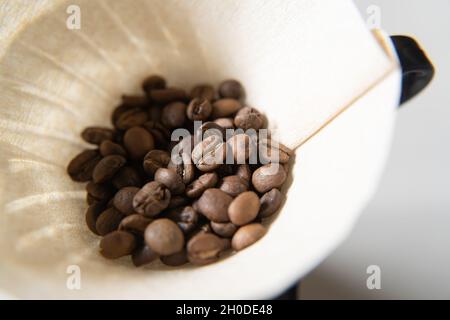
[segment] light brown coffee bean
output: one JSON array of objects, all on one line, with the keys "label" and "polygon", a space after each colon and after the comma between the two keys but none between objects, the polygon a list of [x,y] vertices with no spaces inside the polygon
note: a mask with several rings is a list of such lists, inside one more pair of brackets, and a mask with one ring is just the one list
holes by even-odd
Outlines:
[{"label": "light brown coffee bean", "polygon": [[159,214],[162,210],[166,209],[170,201],[171,194],[168,188],[164,185],[156,181],[152,181],[143,186],[135,196],[133,200],[133,206],[136,212],[150,218],[154,217]]},{"label": "light brown coffee bean", "polygon": [[220,126],[225,129],[234,129],[234,120],[233,118],[221,117],[223,118],[218,118],[214,120],[214,123]]},{"label": "light brown coffee bean", "polygon": [[113,207],[110,207],[101,213],[98,217],[96,223],[96,227],[95,227],[99,235],[103,236],[111,232],[116,231],[121,221],[124,217],[124,215],[118,211],[118,210]]},{"label": "light brown coffee bean", "polygon": [[146,173],[153,177],[158,169],[162,168],[166,168],[168,164],[170,161],[170,155],[167,151],[154,149],[149,152],[145,155],[143,163],[143,167]]},{"label": "light brown coffee bean", "polygon": [[143,180],[140,173],[133,167],[129,166],[123,166],[114,176],[112,180],[112,183],[116,189],[121,189],[125,187],[141,187],[143,183]]},{"label": "light brown coffee bean", "polygon": [[187,245],[187,250],[188,258],[190,262],[198,265],[203,265],[211,263],[217,261],[219,257],[222,252],[230,247],[230,243],[229,239],[222,239],[213,234],[209,233],[200,233],[190,239]]},{"label": "light brown coffee bean", "polygon": [[109,128],[101,127],[88,127],[82,131],[81,135],[83,139],[84,140],[89,143],[99,145],[104,141],[107,140],[113,140],[115,135],[113,130]]},{"label": "light brown coffee bean", "polygon": [[144,215],[136,214],[132,214],[130,215],[125,217],[120,223],[118,229],[119,230],[127,231],[137,235],[143,236],[144,233],[146,228],[152,221],[152,219],[142,216]]},{"label": "light brown coffee bean", "polygon": [[293,152],[292,150],[286,147],[286,146],[271,139],[261,139],[258,141],[258,145],[260,160],[261,163],[266,164],[271,162],[274,163],[279,163],[284,164],[288,162]]},{"label": "light brown coffee bean", "polygon": [[192,161],[200,171],[206,172],[211,171],[215,169],[224,163],[225,154],[226,150],[226,145],[221,138],[215,135],[212,135],[202,141],[195,146],[192,152]]},{"label": "light brown coffee bean", "polygon": [[275,213],[280,207],[284,197],[283,196],[281,192],[277,189],[273,188],[262,196],[260,200],[260,206],[259,217],[264,218],[268,217]]},{"label": "light brown coffee bean", "polygon": [[211,117],[214,119],[228,117],[236,113],[238,110],[242,108],[241,104],[238,100],[227,98],[224,99],[221,99],[214,102],[212,106],[212,110]]},{"label": "light brown coffee bean", "polygon": [[163,184],[170,190],[172,196],[173,195],[179,195],[183,193],[185,189],[185,185],[181,177],[174,169],[161,168],[156,171],[154,179],[159,182]]},{"label": "light brown coffee bean", "polygon": [[94,169],[98,163],[102,158],[97,150],[85,150],[79,154],[74,158],[70,162],[67,168],[67,172],[73,181],[82,182],[91,181]]},{"label": "light brown coffee bean", "polygon": [[226,193],[232,197],[235,197],[243,192],[247,191],[249,186],[247,181],[243,179],[236,175],[231,175],[233,176],[228,176],[223,178],[221,183],[220,184],[219,188]]},{"label": "light brown coffee bean", "polygon": [[256,170],[255,171],[252,176],[252,183],[255,189],[260,193],[264,193],[274,188],[278,188],[282,186],[286,179],[287,175],[282,165],[274,163],[276,164],[268,164],[261,167]]},{"label": "light brown coffee bean", "polygon": [[168,169],[174,169],[177,173],[177,174],[181,176],[184,184],[188,184],[189,183],[194,179],[195,175],[195,166],[192,162],[191,160],[191,156],[188,154],[183,153],[182,155],[181,153],[181,159],[180,163],[176,164],[171,160],[168,165]]},{"label": "light brown coffee bean", "polygon": [[182,127],[186,119],[186,104],[182,102],[172,102],[172,103],[165,105],[162,110],[161,119],[162,124],[168,128],[172,129]]},{"label": "light brown coffee bean", "polygon": [[134,213],[133,200],[134,197],[140,189],[136,187],[126,187],[121,189],[116,193],[114,197],[113,202],[114,207],[122,213],[126,215],[130,215]]},{"label": "light brown coffee bean", "polygon": [[136,247],[136,241],[135,236],[127,232],[121,231],[115,231],[110,233],[103,238],[100,243],[100,252],[105,258],[112,259],[116,259],[131,254]]},{"label": "light brown coffee bean", "polygon": [[221,190],[216,188],[206,189],[198,201],[198,211],[210,220],[216,222],[228,222],[229,220],[228,214],[227,210],[229,205],[233,199],[233,198]]},{"label": "light brown coffee bean", "polygon": [[190,97],[191,99],[198,98],[202,98],[211,101],[215,98],[215,92],[214,87],[208,84],[201,84],[194,87],[193,87],[190,93]]},{"label": "light brown coffee bean", "polygon": [[100,145],[99,149],[102,156],[115,155],[120,155],[126,157],[126,152],[124,148],[120,145],[109,140],[104,140]]},{"label": "light brown coffee bean", "polygon": [[146,230],[144,235],[146,244],[155,252],[160,255],[170,255],[178,252],[182,250],[184,245],[184,237],[182,232],[180,228],[172,221],[165,218],[155,220],[147,226]]},{"label": "light brown coffee bean", "polygon": [[257,216],[260,208],[260,201],[258,196],[255,192],[250,191],[239,194],[231,203],[228,208],[228,215],[231,222],[236,225],[241,226],[249,223],[254,220]]},{"label": "light brown coffee bean", "polygon": [[215,233],[221,237],[226,238],[231,238],[237,230],[238,228],[239,227],[230,222],[228,223],[224,223],[210,222],[210,225],[212,229]]},{"label": "light brown coffee bean", "polygon": [[154,261],[158,258],[158,254],[157,254],[145,244],[143,244],[138,248],[133,251],[132,256],[132,261],[134,265],[134,266],[138,267],[149,264],[150,263]]},{"label": "light brown coffee bean", "polygon": [[221,97],[240,99],[244,97],[245,96],[245,92],[243,87],[239,81],[232,79],[228,80],[226,80],[221,83],[218,90]]},{"label": "light brown coffee bean", "polygon": [[101,160],[98,163],[95,167],[92,174],[94,183],[101,183],[105,182],[113,177],[120,169],[126,162],[126,160],[123,156],[117,155],[110,155],[105,157]]},{"label": "light brown coffee bean", "polygon": [[187,263],[188,261],[187,257],[187,253],[185,249],[181,251],[167,256],[161,256],[160,259],[162,263],[168,266],[172,266],[174,267],[183,265]]},{"label": "light brown coffee bean", "polygon": [[149,96],[151,100],[157,103],[164,104],[166,104],[177,101],[186,101],[188,97],[186,92],[183,89],[171,87],[172,88],[159,89],[155,89],[150,91]]},{"label": "light brown coffee bean", "polygon": [[232,239],[231,245],[234,250],[239,251],[253,244],[263,237],[266,232],[266,228],[262,225],[258,223],[253,223],[241,227],[237,230]]},{"label": "light brown coffee bean", "polygon": [[207,120],[210,115],[212,111],[212,108],[211,104],[208,99],[204,98],[194,98],[189,104],[186,111],[188,119],[192,120],[193,121],[203,121]]},{"label": "light brown coffee bean", "polygon": [[258,130],[262,128],[264,124],[264,117],[259,111],[254,108],[250,107],[245,107],[240,109],[234,118],[234,122],[235,126],[244,130],[253,129]]},{"label": "light brown coffee bean", "polygon": [[201,196],[204,191],[215,186],[216,185],[218,181],[218,177],[216,173],[212,172],[213,173],[206,173],[202,175],[196,180],[194,181],[186,187],[186,195],[190,198],[196,198]]},{"label": "light brown coffee bean", "polygon": [[248,134],[237,134],[227,140],[227,145],[229,146],[229,150],[232,154],[234,161],[234,163],[239,164],[245,164],[247,159],[249,159],[250,155],[256,148],[255,144]]},{"label": "light brown coffee bean", "polygon": [[131,158],[137,160],[141,160],[150,150],[154,149],[154,140],[152,135],[145,129],[141,127],[132,127],[125,132],[124,139],[124,145],[127,151]]}]

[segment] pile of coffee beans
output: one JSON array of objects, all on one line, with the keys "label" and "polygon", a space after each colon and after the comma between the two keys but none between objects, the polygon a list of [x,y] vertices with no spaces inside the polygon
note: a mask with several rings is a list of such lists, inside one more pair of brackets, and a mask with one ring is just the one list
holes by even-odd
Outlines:
[{"label": "pile of coffee beans", "polygon": [[280,189],[287,177],[287,164],[293,151],[270,138],[268,134],[263,135],[267,121],[259,111],[244,104],[245,90],[237,80],[226,80],[220,84],[217,91],[209,84],[196,85],[189,93],[182,89],[167,86],[164,77],[153,75],[144,80],[142,87],[146,94],[141,96],[123,96],[121,104],[113,110],[111,117],[113,128],[99,127],[88,127],[81,134],[82,139],[96,147],[82,152],[69,163],[67,172],[74,181],[86,182],[87,200],[86,222],[89,229],[101,237],[100,252],[105,258],[114,259],[130,255],[135,266],[142,266],[159,258],[165,265],[178,266],[189,262],[202,265],[217,261],[226,250],[239,251],[251,245],[264,236],[267,228],[260,222],[275,213],[284,201]]}]

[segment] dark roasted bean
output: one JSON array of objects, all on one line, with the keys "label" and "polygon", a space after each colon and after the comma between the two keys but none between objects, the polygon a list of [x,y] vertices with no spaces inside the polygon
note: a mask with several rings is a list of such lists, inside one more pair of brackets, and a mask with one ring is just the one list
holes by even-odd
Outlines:
[{"label": "dark roasted bean", "polygon": [[241,103],[237,100],[228,98],[224,99],[221,99],[214,102],[212,106],[212,110],[211,117],[214,119],[227,117],[231,116],[241,109],[242,107]]},{"label": "dark roasted bean", "polygon": [[153,177],[158,169],[162,168],[166,168],[170,161],[170,154],[166,151],[154,149],[149,152],[145,155],[143,163],[143,167],[146,173]]},{"label": "dark roasted bean", "polygon": [[110,129],[111,128],[97,127],[88,127],[82,131],[81,135],[83,139],[84,140],[89,143],[98,145],[102,143],[103,141],[108,140],[113,140],[114,138],[114,130]]},{"label": "dark roasted bean", "polygon": [[221,97],[228,98],[240,99],[244,97],[245,93],[244,89],[240,82],[236,80],[230,79],[231,80],[226,80],[222,82],[219,86],[219,94]]},{"label": "dark roasted bean", "polygon": [[277,189],[273,188],[262,196],[260,200],[260,206],[259,217],[264,218],[268,217],[275,213],[280,207],[283,200],[283,196],[281,192]]},{"label": "dark roasted bean", "polygon": [[124,145],[128,153],[132,159],[139,160],[143,158],[148,152],[154,148],[154,141],[153,137],[150,132],[145,129],[141,127],[132,127],[125,132],[124,139]]},{"label": "dark roasted bean", "polygon": [[125,157],[126,157],[126,152],[124,148],[120,145],[109,140],[104,140],[100,145],[99,149],[102,156],[115,155],[121,155]]},{"label": "dark roasted bean", "polygon": [[211,227],[214,232],[215,233],[221,237],[226,238],[231,238],[237,230],[239,228],[231,222],[227,223],[219,223],[211,221],[210,224]]},{"label": "dark roasted bean", "polygon": [[162,210],[166,209],[170,201],[171,194],[168,188],[164,185],[156,181],[152,181],[143,186],[135,196],[133,200],[133,206],[136,212],[148,217],[153,217],[159,214]]},{"label": "dark roasted bean", "polygon": [[160,259],[162,263],[168,266],[172,266],[174,267],[183,265],[187,263],[188,262],[187,253],[185,249],[181,251],[167,256],[161,256]]},{"label": "dark roasted bean", "polygon": [[95,167],[92,174],[94,183],[102,183],[112,178],[126,162],[126,160],[123,156],[117,155],[110,155],[105,157],[101,160],[98,163]]},{"label": "dark roasted bean", "polygon": [[142,245],[133,251],[132,256],[132,261],[135,266],[138,267],[148,264],[154,261],[158,258],[158,254],[157,254],[145,244]]},{"label": "dark roasted bean", "polygon": [[141,187],[143,183],[143,180],[141,176],[138,171],[134,168],[129,166],[123,166],[115,175],[112,180],[112,183],[116,189],[121,189],[125,187]]},{"label": "dark roasted bean", "polygon": [[146,228],[152,221],[151,219],[139,214],[133,214],[126,217],[121,221],[119,225],[118,230],[122,230],[130,232],[138,235],[143,236],[144,233]]},{"label": "dark roasted bean", "polygon": [[158,148],[163,148],[165,149],[169,145],[171,134],[169,130],[160,123],[156,121],[149,121],[145,123],[144,122],[143,126],[145,129],[151,133],[153,137],[155,142],[155,146]]},{"label": "dark roasted bean", "polygon": [[215,186],[216,185],[218,181],[218,177],[216,173],[212,172],[213,173],[206,173],[202,175],[196,180],[194,181],[186,187],[186,195],[191,198],[196,198],[201,196],[204,191]]},{"label": "dark roasted bean", "polygon": [[207,120],[210,115],[212,111],[212,107],[211,104],[208,99],[204,98],[195,98],[189,103],[186,113],[187,111],[187,116],[190,120],[195,121],[203,121]]},{"label": "dark roasted bean", "polygon": [[143,89],[149,97],[151,91],[157,89],[162,89],[166,88],[166,81],[162,76],[156,75],[152,75],[143,80],[145,81],[143,81],[142,85]]},{"label": "dark roasted bean", "polygon": [[233,198],[221,190],[216,188],[210,188],[205,191],[199,199],[198,204],[197,204],[199,212],[212,221],[217,222],[229,222],[228,212],[227,214],[228,207],[231,202]]},{"label": "dark roasted bean", "polygon": [[163,184],[170,190],[172,196],[173,195],[178,195],[184,193],[185,189],[185,184],[184,184],[181,176],[177,173],[175,169],[159,168],[156,172],[154,178],[154,180],[159,182]]},{"label": "dark roasted bean", "polygon": [[125,216],[116,209],[114,207],[110,207],[101,213],[98,217],[96,222],[96,226],[95,226],[98,233],[98,234],[103,236],[111,232],[116,231],[121,221],[124,217]]},{"label": "dark roasted bean", "polygon": [[139,190],[139,188],[135,187],[126,187],[121,189],[115,194],[113,202],[114,207],[122,213],[126,215],[130,215],[134,213],[133,200],[134,196],[136,195]]},{"label": "dark roasted bean", "polygon": [[253,223],[241,227],[237,230],[232,239],[231,244],[233,249],[237,251],[241,250],[253,244],[263,237],[266,232],[266,228],[262,225],[258,223]]},{"label": "dark roasted bean", "polygon": [[98,184],[91,181],[86,186],[86,190],[91,197],[97,201],[106,200],[107,200],[113,196],[114,191],[110,184]]},{"label": "dark roasted bean", "polygon": [[122,130],[126,130],[133,127],[143,125],[148,119],[148,113],[147,111],[140,108],[130,108],[126,110],[122,112],[121,112],[114,123],[116,128]]},{"label": "dark roasted bean", "polygon": [[132,253],[136,246],[136,240],[134,236],[130,233],[123,231],[114,231],[105,236],[101,241],[100,244],[101,251],[100,252],[104,257],[110,259],[114,259],[129,255]]},{"label": "dark roasted bean", "polygon": [[162,110],[161,119],[162,124],[168,128],[177,128],[183,126],[186,119],[186,104],[182,102],[172,102],[172,103],[165,105]]},{"label": "dark roasted bean", "polygon": [[151,100],[157,103],[164,104],[166,104],[177,101],[186,101],[187,99],[187,94],[183,89],[175,88],[171,88],[159,89],[155,89],[150,91],[149,96]]},{"label": "dark roasted bean", "polygon": [[211,171],[215,169],[224,163],[225,154],[226,150],[226,145],[221,138],[215,135],[212,135],[202,141],[195,146],[192,152],[192,158],[193,162],[199,170],[206,172]]},{"label": "dark roasted bean", "polygon": [[193,230],[196,226],[199,218],[197,212],[190,206],[186,206],[184,207],[179,207],[171,210],[167,213],[166,217],[172,220],[177,223],[177,224],[184,233],[187,234]]},{"label": "dark roasted bean", "polygon": [[253,129],[258,130],[262,128],[264,124],[264,118],[262,114],[254,108],[250,107],[245,107],[240,109],[234,118],[234,122],[235,126],[244,130]]},{"label": "dark roasted bean", "polygon": [[96,150],[85,150],[72,159],[67,167],[67,171],[72,180],[79,182],[85,182],[91,180],[93,173],[94,169],[98,163],[101,159],[100,153]]},{"label": "dark roasted bean", "polygon": [[87,209],[85,217],[86,223],[88,227],[93,233],[98,235],[99,234],[96,228],[96,224],[97,220],[100,215],[105,209],[105,203],[103,202],[96,202],[91,205]]},{"label": "dark roasted bean", "polygon": [[215,93],[214,89],[211,85],[205,84],[201,84],[194,87],[193,87],[190,93],[190,97],[191,99],[198,98],[202,98],[211,101],[215,98]]}]

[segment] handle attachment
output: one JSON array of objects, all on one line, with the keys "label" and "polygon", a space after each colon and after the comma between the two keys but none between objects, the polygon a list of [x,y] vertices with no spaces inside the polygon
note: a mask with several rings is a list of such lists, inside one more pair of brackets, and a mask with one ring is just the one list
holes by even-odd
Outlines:
[{"label": "handle attachment", "polygon": [[431,61],[429,59],[418,43],[413,38],[406,36],[399,35],[395,36],[390,36],[398,55],[402,70],[402,89],[400,101],[400,105],[402,105],[419,93],[431,82],[435,71]]}]

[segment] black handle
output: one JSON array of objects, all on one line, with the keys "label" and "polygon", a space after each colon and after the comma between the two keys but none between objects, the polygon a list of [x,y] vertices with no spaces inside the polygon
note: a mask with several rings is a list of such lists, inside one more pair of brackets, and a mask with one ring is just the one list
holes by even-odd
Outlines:
[{"label": "black handle", "polygon": [[412,37],[398,35],[390,37],[396,50],[399,58],[402,70],[402,89],[400,103],[402,105],[420,92],[430,83],[434,75],[434,68],[427,56],[420,46]]}]

